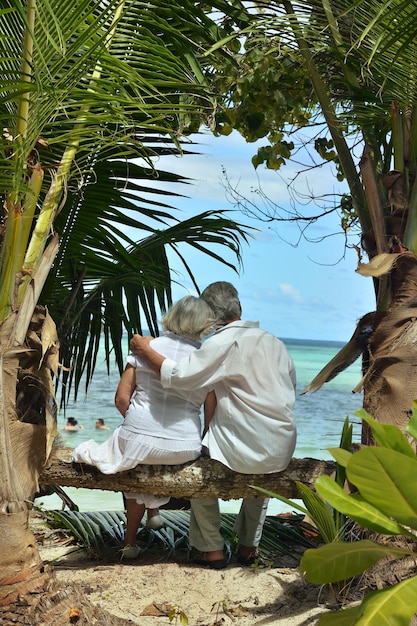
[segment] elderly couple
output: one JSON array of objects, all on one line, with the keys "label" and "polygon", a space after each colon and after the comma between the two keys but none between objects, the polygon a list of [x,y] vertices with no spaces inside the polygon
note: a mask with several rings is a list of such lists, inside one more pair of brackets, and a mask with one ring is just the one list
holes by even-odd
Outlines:
[{"label": "elderly couple", "polygon": [[[82,443],[73,451],[73,460],[97,466],[102,472],[110,474],[132,468],[139,464],[180,464],[196,459],[201,453],[202,445],[206,447],[211,457],[238,473],[261,474],[282,471],[288,466],[295,448],[296,429],[293,411],[296,379],[293,362],[283,343],[271,334],[260,329],[258,323],[241,320],[241,306],[236,288],[228,282],[215,282],[208,286],[198,298],[187,296],[175,304],[164,317],[162,323],[164,333],[156,339],[134,335],[130,343],[131,352],[116,393],[115,404],[125,420],[101,446],[91,440]],[[200,553],[193,563],[220,570],[228,565],[220,525],[219,505],[216,498],[192,499],[189,532],[190,545]],[[244,565],[255,563],[269,499],[259,497],[243,499],[234,529],[239,539],[237,561]],[[136,543],[137,530],[146,508],[148,527],[159,528],[162,524],[158,508],[170,500],[150,495],[126,493],[127,522],[122,558],[136,558],[140,551]],[[204,434],[201,443],[200,410],[204,403]],[[202,344],[199,340],[208,335]]]}]

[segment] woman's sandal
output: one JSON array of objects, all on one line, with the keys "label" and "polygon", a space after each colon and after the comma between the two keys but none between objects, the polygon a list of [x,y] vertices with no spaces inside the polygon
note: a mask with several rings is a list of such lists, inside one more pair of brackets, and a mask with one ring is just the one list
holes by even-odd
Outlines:
[{"label": "woman's sandal", "polygon": [[134,546],[126,545],[120,550],[121,554],[121,559],[123,560],[124,559],[129,560],[138,558],[138,557],[140,553],[140,549],[138,546]]}]

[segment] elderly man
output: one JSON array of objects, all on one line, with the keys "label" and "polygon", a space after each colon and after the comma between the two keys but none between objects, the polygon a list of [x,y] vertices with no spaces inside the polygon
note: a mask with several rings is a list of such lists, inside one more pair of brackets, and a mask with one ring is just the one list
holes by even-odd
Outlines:
[{"label": "elderly man", "polygon": [[[283,343],[273,335],[260,329],[258,323],[241,320],[241,307],[237,291],[231,283],[221,281],[210,284],[200,296],[211,306],[218,321],[218,329],[204,341],[202,347],[178,363],[163,357],[149,347],[149,339],[135,334],[131,341],[130,349],[145,358],[154,371],[160,374],[162,386],[187,391],[203,386],[214,389],[217,402],[212,419],[207,426],[202,445],[207,447],[210,456],[238,473],[259,474],[277,472],[286,469],[292,457],[296,441],[296,428],[293,410],[296,380],[294,364]],[[191,500],[190,544],[202,554],[193,562],[216,569],[226,567],[228,562],[224,555],[224,541],[220,532],[220,512],[217,498]],[[244,498],[234,529],[239,537],[238,560],[241,564],[250,565],[255,562],[267,510],[268,498]]]}]

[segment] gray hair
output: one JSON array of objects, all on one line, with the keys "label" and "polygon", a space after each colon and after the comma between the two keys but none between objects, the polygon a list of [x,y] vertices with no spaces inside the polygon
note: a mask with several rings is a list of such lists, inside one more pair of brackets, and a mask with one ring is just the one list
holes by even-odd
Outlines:
[{"label": "gray hair", "polygon": [[236,288],[231,283],[222,281],[218,281],[207,286],[202,293],[201,296],[210,306],[216,315],[218,326],[226,324],[233,320],[241,318],[241,306]]},{"label": "gray hair", "polygon": [[208,303],[200,297],[186,296],[175,303],[166,313],[162,319],[162,326],[165,331],[169,331],[181,336],[194,340],[199,340],[214,331],[216,316]]}]

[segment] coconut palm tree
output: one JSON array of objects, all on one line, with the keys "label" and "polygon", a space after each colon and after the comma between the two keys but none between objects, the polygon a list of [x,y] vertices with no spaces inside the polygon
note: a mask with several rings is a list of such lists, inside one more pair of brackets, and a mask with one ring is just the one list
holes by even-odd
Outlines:
[{"label": "coconut palm tree", "polygon": [[[254,159],[255,166],[264,163],[276,170],[297,152],[296,131],[314,127],[312,143],[323,162],[334,162],[338,177],[347,181],[348,193],[343,195],[340,208],[343,227],[348,230],[357,225],[360,237],[357,248],[359,257],[358,272],[373,278],[377,311],[364,315],[348,344],[304,391],[314,391],[362,355],[364,364],[364,408],[378,420],[396,424],[404,429],[408,421],[413,400],[417,397],[417,379],[415,375],[417,358],[415,319],[417,231],[417,124],[415,66],[416,47],[415,2],[411,0],[378,1],[363,0],[347,3],[343,0],[256,0],[253,4],[258,11],[257,19],[241,32],[240,37],[245,40],[245,50],[236,56],[236,69],[219,72],[213,78],[228,95],[230,111],[219,111],[217,131],[228,133],[233,126],[251,141],[267,136],[269,145],[260,149]],[[363,441],[368,442],[369,433],[365,425]]]},{"label": "coconut palm tree", "polygon": [[[43,569],[33,536],[28,527],[28,511],[56,433],[57,408],[53,382],[60,380],[59,335],[66,339],[68,366],[77,357],[75,380],[85,365],[91,376],[100,331],[116,345],[117,362],[121,363],[120,342],[123,326],[129,333],[140,327],[141,309],[151,330],[155,324],[155,301],[162,309],[170,300],[170,277],[166,249],[168,245],[184,254],[178,243],[186,241],[206,253],[205,244],[222,243],[230,247],[239,261],[241,228],[225,216],[209,212],[183,223],[173,218],[170,207],[161,200],[143,200],[140,195],[151,186],[142,182],[150,176],[158,177],[155,161],[164,150],[181,150],[180,137],[197,128],[215,106],[215,98],[208,88],[199,61],[200,47],[218,39],[219,27],[193,2],[142,2],[134,0],[3,0],[0,10],[0,111],[3,125],[0,140],[0,193],[2,201],[0,252],[0,548],[2,568],[0,598],[1,613],[17,623],[68,623],[68,615],[58,602],[70,603],[68,594],[58,594],[49,606],[48,620],[44,620],[46,590],[52,592],[50,573]],[[140,226],[143,235],[139,243],[131,229]],[[217,9],[229,4],[221,2],[213,3]],[[74,341],[82,349],[70,348]],[[124,297],[127,309],[119,306]]]},{"label": "coconut palm tree", "polygon": [[[413,76],[415,46],[413,35],[415,27],[409,23],[416,6],[413,2],[376,3],[367,1],[346,8],[345,3],[323,3],[319,14],[314,11],[314,20],[321,21],[334,56],[333,67],[339,68],[338,81],[334,75],[327,82],[323,67],[316,63],[314,52],[319,42],[318,38],[306,47],[303,33],[297,27],[294,31],[300,49],[310,68],[314,89],[351,192],[352,202],[360,224],[362,247],[370,262],[367,266],[359,259],[358,272],[374,278],[376,312],[362,318],[350,342],[318,379],[328,380],[362,353],[364,366],[364,408],[379,421],[398,425],[404,430],[411,414],[411,407],[417,395],[415,368],[417,356],[414,302],[416,291],[415,275],[417,264],[416,230],[417,198],[417,113],[415,108],[417,93]],[[349,148],[349,136],[352,132],[359,135],[364,148],[357,168]],[[368,427],[364,423],[362,443],[372,443]],[[317,388],[317,378],[309,388]],[[325,54],[329,63],[331,57]]]}]

